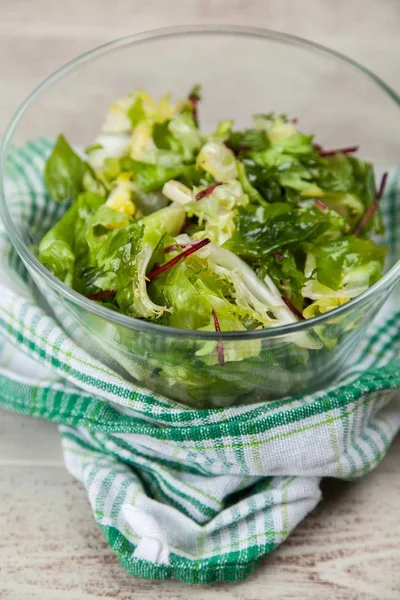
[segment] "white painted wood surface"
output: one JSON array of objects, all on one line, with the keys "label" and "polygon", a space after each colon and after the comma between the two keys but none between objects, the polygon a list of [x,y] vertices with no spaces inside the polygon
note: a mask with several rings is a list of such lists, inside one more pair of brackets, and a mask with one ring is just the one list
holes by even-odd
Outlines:
[{"label": "white painted wood surface", "polygon": [[[397,600],[400,596],[400,443],[398,439],[381,465],[370,476],[357,483],[324,482],[324,502],[300,526],[284,545],[264,561],[254,575],[244,584],[194,588],[175,582],[148,582],[131,579],[119,566],[94,523],[84,491],[64,470],[57,432],[52,424],[0,412],[0,600],[78,600],[129,599],[201,600],[209,598],[240,600]],[[297,34],[332,47],[365,64],[399,91],[400,85],[400,0],[309,0],[305,2],[290,0],[140,0],[0,0],[0,134],[16,107],[35,85],[57,67],[89,48],[114,38],[141,30],[176,24],[208,22],[256,25]]]}]

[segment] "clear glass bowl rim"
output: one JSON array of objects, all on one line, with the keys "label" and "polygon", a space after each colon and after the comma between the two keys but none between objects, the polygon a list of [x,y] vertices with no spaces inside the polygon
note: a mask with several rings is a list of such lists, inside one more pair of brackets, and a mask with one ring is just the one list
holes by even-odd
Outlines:
[{"label": "clear glass bowl rim", "polygon": [[53,83],[79,66],[106,53],[131,45],[151,40],[192,35],[229,35],[264,39],[301,47],[312,52],[325,54],[353,68],[375,83],[400,108],[400,96],[382,80],[372,72],[352,59],[327,47],[296,36],[262,28],[216,24],[214,25],[186,25],[151,30],[126,36],[104,44],[82,54],[58,69],[40,83],[18,108],[5,131],[0,148],[0,215],[8,235],[14,247],[27,266],[54,291],[78,306],[108,321],[149,334],[172,336],[179,338],[195,338],[199,341],[206,340],[235,340],[276,338],[307,330],[346,313],[367,301],[372,296],[383,290],[400,278],[400,260],[377,282],[366,291],[340,307],[314,318],[283,326],[244,332],[207,332],[169,327],[120,314],[91,301],[67,286],[59,280],[39,262],[22,240],[13,222],[7,206],[4,179],[5,170],[4,166],[13,134],[23,114],[39,94]]}]

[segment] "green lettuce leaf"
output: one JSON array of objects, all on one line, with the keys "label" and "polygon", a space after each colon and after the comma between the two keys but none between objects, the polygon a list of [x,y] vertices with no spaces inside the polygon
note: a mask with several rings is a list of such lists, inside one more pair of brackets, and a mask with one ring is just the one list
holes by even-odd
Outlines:
[{"label": "green lettuce leaf", "polygon": [[[360,160],[354,157],[339,153],[331,157],[327,157],[320,161],[316,182],[323,192],[315,195],[322,198],[326,204],[347,218],[353,227],[375,199],[376,191],[374,172],[371,164]],[[372,231],[379,234],[383,233],[383,222],[378,210],[367,225],[367,231]]]},{"label": "green lettuce leaf", "polygon": [[243,191],[241,184],[234,179],[214,188],[212,193],[199,200],[195,200],[184,204],[185,209],[190,217],[194,215],[199,219],[199,225],[203,228],[209,238],[213,241],[222,244],[229,239],[235,230],[235,225],[234,221],[238,211],[238,207],[247,205],[249,201],[247,196]]},{"label": "green lettuce leaf", "polygon": [[103,176],[107,182],[111,182],[115,180],[120,174],[122,170],[122,162],[119,158],[115,157],[106,157],[103,164],[102,173]]},{"label": "green lettuce leaf", "polygon": [[167,233],[171,237],[178,235],[185,220],[185,212],[184,208],[177,204],[173,204],[162,209],[143,218],[139,222],[143,224],[143,236],[141,240],[140,248],[136,254],[135,265],[135,270],[132,280],[133,296],[133,300],[130,305],[128,312],[133,316],[151,319],[156,319],[163,315],[167,308],[164,304],[156,304],[149,296],[146,276],[155,262],[154,255],[159,256],[160,250],[160,242]]},{"label": "green lettuce leaf", "polygon": [[195,155],[199,150],[202,144],[202,138],[196,125],[192,117],[188,114],[182,114],[171,120],[168,125],[168,129],[175,140],[179,143],[182,155],[182,161],[192,161]]},{"label": "green lettuce leaf", "polygon": [[44,177],[47,190],[52,199],[58,202],[69,201],[74,201],[83,189],[83,181],[84,175],[89,171],[89,165],[78,156],[71,147],[63,135],[59,135],[57,139],[54,147],[45,165]]},{"label": "green lettuce leaf", "polygon": [[310,155],[298,157],[283,152],[275,145],[272,149],[258,153],[253,153],[244,160],[250,181],[255,188],[270,202],[281,201],[299,202],[300,196],[315,197],[319,189],[313,180],[313,172],[315,168],[315,151],[311,148]]},{"label": "green lettuce leaf", "polygon": [[[215,270],[210,269],[206,260],[201,260],[196,256],[192,256],[165,272],[151,282],[149,289],[149,294],[155,303],[167,306],[169,310],[162,315],[162,322],[173,327],[181,327],[206,331],[215,331],[214,314],[218,320],[221,331],[245,331],[250,323],[257,324],[253,317],[253,311],[244,309],[235,302],[234,293],[231,282],[224,277],[220,277]],[[241,345],[230,343],[223,343],[223,350],[224,362],[239,361],[259,354],[261,346],[259,339]],[[203,344],[196,354],[206,364],[213,365],[219,362],[217,343],[211,341]]]},{"label": "green lettuce leaf", "polygon": [[199,187],[201,186],[206,187],[213,182],[213,177],[209,174],[200,169],[195,165],[188,165],[182,169],[181,173],[177,177],[178,180],[185,185],[190,188]]},{"label": "green lettuce leaf", "polygon": [[86,237],[89,249],[89,267],[90,281],[93,288],[107,291],[112,290],[116,292],[115,301],[121,312],[128,313],[130,308],[134,301],[134,292],[133,281],[136,271],[136,257],[142,245],[144,227],[142,221],[127,219],[126,215],[103,204],[93,216],[89,224]]},{"label": "green lettuce leaf", "polygon": [[216,130],[210,137],[211,140],[219,141],[224,142],[228,139],[231,133],[234,121],[230,119],[218,123]]},{"label": "green lettuce leaf", "polygon": [[304,265],[299,266],[299,258],[290,250],[287,248],[279,252],[272,253],[264,259],[256,271],[261,280],[269,276],[280,291],[282,295],[289,299],[298,310],[302,312],[304,305],[304,299],[302,295],[302,290],[308,278],[304,275]]},{"label": "green lettuce leaf", "polygon": [[226,248],[244,258],[251,261],[263,259],[275,250],[300,244],[310,239],[316,240],[324,234],[331,225],[317,209],[295,209],[287,203],[275,203],[269,206],[256,208],[253,204],[240,210],[235,222],[236,229],[232,236],[225,244]]},{"label": "green lettuce leaf", "polygon": [[[316,269],[316,277],[319,283],[336,291],[347,287],[347,294],[352,286],[368,288],[382,276],[383,260],[387,249],[378,246],[371,240],[360,239],[354,236],[350,236],[317,245],[310,246],[308,254],[308,269]],[[308,288],[312,289],[314,283],[310,280]]]},{"label": "green lettuce leaf", "polygon": [[[153,280],[149,286],[149,293],[152,299],[159,304],[166,306],[171,310],[164,314],[162,322],[167,325],[181,327],[189,329],[199,329],[208,325],[212,318],[213,301],[216,305],[219,299],[223,305],[223,297],[218,290],[218,286],[206,272],[202,272],[202,263],[195,258],[189,257]],[[202,284],[203,279],[207,282]],[[203,298],[204,290],[206,293]]]},{"label": "green lettuce leaf", "polygon": [[195,156],[202,145],[202,138],[194,120],[189,113],[185,112],[168,121],[154,125],[153,132],[153,139],[155,144],[158,149],[153,154],[155,163],[159,164],[163,156],[163,152],[174,158],[177,163],[188,163],[193,161]]},{"label": "green lettuce leaf", "polygon": [[145,109],[143,99],[141,95],[137,93],[134,97],[131,105],[127,110],[126,114],[130,121],[132,128],[136,127],[139,123],[147,118],[146,110]]},{"label": "green lettuce leaf", "polygon": [[[210,264],[214,263],[214,268],[217,273],[231,283],[236,303],[244,310],[250,310],[252,314],[263,326],[282,325],[296,322],[298,319],[286,305],[277,287],[270,276],[266,275],[262,281],[249,265],[227,249],[211,244]],[[321,347],[321,343],[310,334],[304,333],[297,333],[287,338],[298,346],[303,348],[314,349]]]},{"label": "green lettuce leaf", "polygon": [[231,132],[227,140],[227,146],[236,152],[245,151],[243,152],[254,151],[261,151],[267,148],[270,144],[267,134],[264,130],[249,129],[241,132]]},{"label": "green lettuce leaf", "polygon": [[89,260],[91,284],[100,290],[112,290],[116,292],[115,301],[121,312],[137,317],[156,318],[163,314],[167,307],[157,305],[149,298],[145,275],[153,266],[155,262],[165,260],[163,251],[165,234],[178,234],[183,222],[185,213],[181,207],[171,206],[138,220],[130,220],[126,223],[127,216],[104,205],[100,207],[91,220],[87,233],[87,237],[90,254]]},{"label": "green lettuce leaf", "polygon": [[97,178],[92,169],[89,169],[83,174],[82,185],[83,190],[89,192],[105,197],[107,192],[106,188],[101,181]]},{"label": "green lettuce leaf", "polygon": [[[245,169],[246,175],[249,183],[260,195],[266,203],[282,202],[286,200],[285,192],[279,180],[279,173],[275,167],[266,167],[256,163],[253,159],[245,158],[242,162]],[[242,174],[240,169],[239,170],[239,179]],[[296,200],[298,200],[299,195],[296,193]]]},{"label": "green lettuce leaf", "polygon": [[264,199],[260,193],[250,182],[247,176],[246,169],[245,165],[241,161],[237,160],[237,169],[239,182],[241,183],[244,192],[248,195],[250,202],[267,206],[268,202]]},{"label": "green lettuce leaf", "polygon": [[313,143],[314,135],[298,133],[295,125],[287,120],[286,115],[281,115],[277,116],[272,113],[265,115],[256,115],[254,118],[256,129],[260,131],[265,131],[272,147],[276,150],[290,154],[296,155],[315,154]]},{"label": "green lettuce leaf", "polygon": [[[168,94],[157,102],[142,89],[127,94],[112,105],[99,135],[87,150],[87,163],[60,134],[45,167],[45,182],[50,195],[57,201],[75,201],[56,225],[41,239],[38,258],[59,278],[84,295],[96,298],[112,309],[128,315],[178,327],[208,331],[215,329],[214,312],[223,331],[244,331],[296,322],[302,315],[309,319],[343,304],[366,289],[381,277],[385,250],[368,239],[370,233],[383,231],[379,209],[358,237],[350,233],[377,197],[372,165],[343,152],[324,156],[311,135],[298,132],[295,119],[271,113],[254,117],[254,128],[234,132],[232,120],[220,122],[213,134],[201,134],[196,117],[200,89],[194,88],[185,101],[172,105]],[[334,346],[340,335],[320,328],[316,335],[302,332],[288,336],[296,351]],[[212,241],[206,247],[149,280],[148,273],[178,253],[185,244],[207,237]],[[221,349],[212,341],[199,346],[196,356],[198,368],[213,368],[220,376]],[[261,351],[259,344],[228,344],[224,346],[226,363],[256,359]],[[184,370],[178,361],[166,377],[171,386],[177,377],[184,386]]]},{"label": "green lettuce leaf", "polygon": [[129,157],[123,157],[120,161],[121,169],[132,173],[132,178],[133,180],[143,192],[152,192],[160,190],[167,181],[174,179],[182,175],[185,170],[185,165],[178,165],[180,166],[170,168],[155,164],[151,164],[137,161]]},{"label": "green lettuce leaf", "polygon": [[38,258],[57,278],[81,293],[86,293],[87,285],[82,273],[84,269],[88,264],[88,247],[86,236],[88,226],[94,214],[104,202],[104,198],[98,195],[87,192],[79,195],[76,201],[65,213],[52,229],[47,232],[40,242],[38,250]]},{"label": "green lettuce leaf", "polygon": [[171,121],[167,121],[155,124],[153,128],[153,139],[158,149],[163,150],[169,151],[177,155],[180,155],[182,151],[181,145],[179,141],[172,133],[169,126],[170,126]]}]

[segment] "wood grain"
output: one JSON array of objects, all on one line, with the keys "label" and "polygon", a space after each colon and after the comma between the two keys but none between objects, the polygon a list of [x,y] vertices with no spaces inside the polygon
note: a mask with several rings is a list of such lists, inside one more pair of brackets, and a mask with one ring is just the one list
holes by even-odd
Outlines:
[{"label": "wood grain", "polygon": [[[94,522],[84,491],[64,470],[57,432],[54,425],[0,412],[0,600],[102,600],[106,599],[199,600],[214,598],[221,600],[397,600],[400,596],[400,523],[399,519],[400,473],[400,443],[398,439],[381,465],[370,476],[356,483],[324,482],[324,501],[299,527],[283,546],[265,560],[249,580],[242,584],[192,588],[177,582],[151,582],[134,580],[121,569]],[[400,89],[400,62],[393,59],[400,50],[400,2],[396,0],[308,0],[307,4],[294,0],[148,0],[67,0],[0,0],[0,134],[18,105],[33,87],[60,65],[96,45],[136,31],[174,24],[223,22],[260,26],[296,34],[330,46],[367,65],[396,89]]]}]

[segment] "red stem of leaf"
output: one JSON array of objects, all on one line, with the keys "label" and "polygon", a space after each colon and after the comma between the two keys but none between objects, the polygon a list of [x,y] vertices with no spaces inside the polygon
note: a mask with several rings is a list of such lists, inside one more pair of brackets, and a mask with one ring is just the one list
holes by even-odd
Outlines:
[{"label": "red stem of leaf", "polygon": [[292,312],[292,313],[300,319],[304,319],[304,318],[301,312],[293,305],[289,299],[284,296],[281,296],[282,299],[286,305]]},{"label": "red stem of leaf", "polygon": [[386,185],[388,176],[388,172],[385,172],[382,177],[380,185],[376,195],[375,199],[366,212],[363,216],[353,232],[356,236],[360,234],[362,230],[372,217],[377,209],[380,200],[383,195]]},{"label": "red stem of leaf", "polygon": [[[216,346],[218,361],[220,365],[220,366],[224,366],[225,362],[223,341],[218,341]],[[214,323],[215,330],[216,332],[220,332],[221,330],[218,318],[213,308],[212,311],[212,315]]]},{"label": "red stem of leaf", "polygon": [[347,154],[354,153],[358,151],[359,150],[359,146],[346,147],[337,149],[329,150],[325,150],[320,147],[321,146],[316,145],[316,147],[321,157],[326,157],[333,156],[340,153]]},{"label": "red stem of leaf", "polygon": [[318,208],[323,211],[324,211],[328,210],[328,206],[323,202],[319,199],[315,199],[315,203]]},{"label": "red stem of leaf", "polygon": [[381,181],[377,194],[377,199],[380,200],[384,193],[388,177],[388,172],[384,172]]},{"label": "red stem of leaf", "polygon": [[214,190],[214,189],[223,184],[220,182],[215,182],[207,187],[196,194],[195,198],[196,202],[211,194]]},{"label": "red stem of leaf", "polygon": [[291,118],[289,122],[295,125],[299,124],[298,123],[298,118]]},{"label": "red stem of leaf", "polygon": [[218,318],[214,309],[212,309],[212,314],[214,323],[214,327],[216,332],[220,332],[221,331],[219,322]]},{"label": "red stem of leaf", "polygon": [[100,292],[87,296],[89,300],[97,301],[101,301],[101,300],[113,297],[116,295],[116,291],[111,290],[108,290]]},{"label": "red stem of leaf", "polygon": [[223,342],[218,340],[216,348],[217,352],[218,361],[220,365],[220,366],[224,366],[225,362],[224,349]]},{"label": "red stem of leaf", "polygon": [[195,95],[191,95],[187,98],[190,104],[192,113],[192,117],[197,126],[198,122],[198,99]]},{"label": "red stem of leaf", "polygon": [[274,251],[274,256],[276,260],[280,260],[279,261],[284,259],[284,257],[281,253],[276,251],[275,253]]},{"label": "red stem of leaf", "polygon": [[150,281],[162,273],[175,265],[183,259],[210,243],[210,239],[207,238],[191,244],[181,253],[165,263],[153,269],[150,273],[146,274],[146,279]]}]

